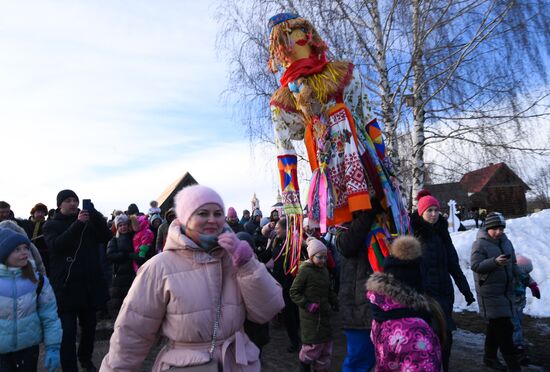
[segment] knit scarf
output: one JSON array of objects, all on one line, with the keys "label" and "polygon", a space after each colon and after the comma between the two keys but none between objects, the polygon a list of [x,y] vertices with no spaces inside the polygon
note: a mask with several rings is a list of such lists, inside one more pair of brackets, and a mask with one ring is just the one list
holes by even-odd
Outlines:
[{"label": "knit scarf", "polygon": [[322,72],[325,67],[328,63],[326,57],[323,53],[321,56],[313,55],[308,58],[305,58],[294,61],[285,71],[280,79],[281,86],[286,86],[290,83],[296,81],[299,77],[303,76],[307,76],[315,74]]},{"label": "knit scarf", "polygon": [[219,234],[215,235],[207,234],[203,234],[191,229],[184,227],[186,226],[181,226],[181,232],[189,238],[198,245],[196,249],[208,252],[219,246],[218,243],[218,236],[222,233],[232,231],[227,224],[223,227],[223,231]]}]

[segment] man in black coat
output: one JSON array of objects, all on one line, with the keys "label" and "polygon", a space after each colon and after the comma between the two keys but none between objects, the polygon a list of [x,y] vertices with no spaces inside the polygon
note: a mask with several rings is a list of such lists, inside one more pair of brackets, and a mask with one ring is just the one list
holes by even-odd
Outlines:
[{"label": "man in black coat", "polygon": [[368,260],[366,240],[377,214],[383,211],[379,203],[374,197],[372,201],[373,206],[372,210],[354,212],[352,222],[336,231],[336,247],[342,256],[341,260],[340,277],[339,301],[342,324],[347,341],[347,353],[342,370],[343,372],[362,371],[370,371],[375,364],[375,356],[374,347],[370,336],[372,316],[369,302],[365,296],[365,284],[368,278],[373,271]]},{"label": "man in black coat", "polygon": [[255,244],[258,249],[261,249],[265,247],[267,243],[267,238],[262,235],[261,230],[262,227],[260,223],[263,215],[259,208],[253,210],[252,216],[248,222],[244,226],[244,231],[248,233],[253,237]]},{"label": "man in black coat", "polygon": [[259,209],[255,209],[252,214],[252,216],[248,222],[244,225],[244,230],[248,233],[253,236],[261,229],[260,224],[261,219],[262,217],[262,213]]},{"label": "man in black coat", "polygon": [[4,201],[0,201],[0,222],[4,221],[5,220],[12,220],[13,213],[12,213],[10,204]]},{"label": "man in black coat", "polygon": [[[91,360],[94,346],[96,319],[96,310],[103,308],[108,298],[108,293],[100,263],[100,245],[108,242],[112,236],[103,216],[92,207],[91,210],[78,210],[79,198],[73,190],[61,190],[57,196],[57,209],[53,218],[47,221],[43,229],[45,239],[49,249],[50,257],[50,280],[56,296],[59,315],[62,324],[63,334],[61,349],[61,361],[63,372],[78,372],[77,355],[82,368],[87,371],[97,371]],[[77,318],[81,328],[78,354],[76,348]]]}]

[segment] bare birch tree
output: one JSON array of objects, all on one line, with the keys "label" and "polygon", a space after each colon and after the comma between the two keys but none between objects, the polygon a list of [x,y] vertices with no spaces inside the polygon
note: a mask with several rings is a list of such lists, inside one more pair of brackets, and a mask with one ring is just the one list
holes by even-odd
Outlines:
[{"label": "bare birch tree", "polygon": [[[432,166],[444,175],[459,169],[455,164],[461,163],[465,172],[469,166],[481,165],[485,159],[513,157],[519,154],[548,155],[548,146],[533,147],[529,142],[526,120],[548,116],[547,64],[543,60],[550,52],[550,5],[541,0],[510,1],[484,0],[333,0],[256,0],[244,1],[226,0],[220,7],[218,19],[222,27],[217,44],[229,63],[230,77],[227,97],[236,108],[236,113],[245,124],[251,139],[272,142],[268,100],[277,87],[277,79],[267,70],[268,46],[267,21],[270,16],[280,11],[294,11],[311,20],[330,47],[331,59],[349,59],[357,65],[369,90],[369,96],[382,119],[390,155],[395,164],[405,160],[412,171],[405,181],[412,186],[412,196],[423,186],[425,171],[424,149],[444,155],[448,160]],[[413,134],[411,147],[399,147],[399,137]],[[406,102],[413,108],[406,109]]]}]

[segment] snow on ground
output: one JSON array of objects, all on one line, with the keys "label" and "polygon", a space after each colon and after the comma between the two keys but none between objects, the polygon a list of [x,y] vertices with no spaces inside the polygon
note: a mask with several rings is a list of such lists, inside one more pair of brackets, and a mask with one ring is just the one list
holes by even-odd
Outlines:
[{"label": "snow on ground", "polygon": [[[527,290],[527,305],[524,312],[532,316],[545,317],[550,317],[550,208],[529,216],[520,218],[507,220],[505,232],[515,248],[516,255],[518,254],[529,257],[533,262],[533,270],[530,275],[538,284],[541,294],[540,300],[533,297],[529,288]],[[458,253],[461,267],[469,283],[471,289],[475,294],[475,289],[473,273],[470,268],[470,257],[472,244],[475,240],[478,229],[474,225],[473,229],[462,232],[451,233],[452,240]],[[478,311],[477,302],[468,307],[463,296],[455,286],[455,311],[469,310]]]}]

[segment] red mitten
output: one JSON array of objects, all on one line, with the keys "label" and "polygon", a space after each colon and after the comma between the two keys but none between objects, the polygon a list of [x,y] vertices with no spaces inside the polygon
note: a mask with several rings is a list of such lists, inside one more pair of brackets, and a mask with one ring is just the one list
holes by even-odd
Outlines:
[{"label": "red mitten", "polygon": [[240,267],[246,263],[252,258],[253,254],[252,248],[250,246],[246,241],[242,241],[237,238],[236,234],[231,232],[227,232],[222,234],[218,238],[218,242],[220,246],[227,251],[232,258],[233,265],[236,267]]},{"label": "red mitten", "polygon": [[533,283],[529,284],[529,288],[531,289],[532,294],[535,298],[540,299],[541,297],[540,291],[536,282],[531,282]]}]

